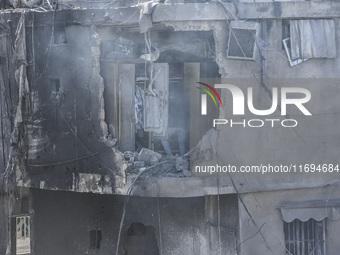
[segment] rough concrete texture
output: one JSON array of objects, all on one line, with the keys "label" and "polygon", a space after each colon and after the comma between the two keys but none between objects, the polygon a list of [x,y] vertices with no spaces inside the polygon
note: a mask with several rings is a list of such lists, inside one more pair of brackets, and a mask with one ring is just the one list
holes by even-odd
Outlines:
[{"label": "rough concrete texture", "polygon": [[[302,2],[228,3],[227,7],[241,19],[256,20],[260,25],[254,61],[233,60],[226,57],[229,29],[226,12],[219,3],[199,4],[159,5],[153,12],[154,30],[151,34],[157,45],[164,46],[167,37],[183,43],[165,45],[164,51],[179,51],[175,60],[160,55],[162,61],[193,62],[190,82],[194,83],[203,76],[198,63],[211,60],[211,51],[218,66],[222,83],[238,85],[245,94],[249,86],[253,89],[254,107],[264,109],[271,106],[270,91],[275,87],[301,87],[309,90],[313,98],[305,105],[313,116],[305,116],[295,107],[288,107],[288,117],[299,121],[296,128],[266,126],[261,128],[220,126],[204,136],[198,149],[199,158],[192,166],[193,177],[172,178],[142,177],[137,180],[133,195],[156,197],[154,198],[131,197],[123,230],[121,250],[126,246],[127,231],[132,223],[143,223],[148,231],[153,233],[163,254],[236,254],[237,249],[242,254],[284,254],[282,219],[276,203],[317,199],[339,198],[338,173],[246,174],[240,173],[212,175],[194,173],[195,166],[210,165],[285,165],[310,163],[321,164],[338,164],[338,146],[340,142],[339,119],[339,53],[336,59],[312,59],[291,68],[281,45],[285,28],[283,19],[335,18],[338,51],[339,47],[339,2]],[[20,162],[27,165],[26,186],[43,189],[101,193],[126,194],[135,177],[126,175],[132,163],[126,162],[123,152],[111,147],[116,144],[114,122],[119,103],[113,101],[117,81],[116,72],[124,61],[124,68],[132,70],[126,82],[134,85],[134,64],[144,62],[128,56],[118,59],[102,59],[122,34],[140,46],[135,52],[142,54],[145,49],[144,36],[139,34],[137,7],[120,9],[96,10],[69,10],[53,12],[27,12],[27,56],[28,68],[32,106],[32,121],[25,123],[28,131],[21,145],[29,149]],[[98,250],[90,248],[90,230],[102,230],[101,253],[112,254],[116,244],[124,197],[33,190],[34,254],[97,254]],[[4,104],[3,98],[8,99],[11,91],[14,99],[18,95],[14,81],[10,84],[1,83],[1,126],[3,133],[11,129],[10,120],[17,102]],[[233,116],[232,107],[233,100],[228,90],[219,91],[224,105],[218,109],[219,118],[239,121],[255,119],[264,120],[268,117],[256,116],[247,110],[244,116]],[[329,253],[334,255],[340,249],[334,237],[338,235],[338,221],[327,220]],[[5,11],[1,16],[13,33],[19,20],[20,13]],[[192,39],[205,39],[209,33],[214,35],[213,47],[199,47],[209,45],[205,40],[195,46]],[[5,166],[9,141],[7,137],[1,147],[1,163]],[[285,120],[278,108],[269,118]],[[208,196],[208,195],[240,193],[238,202],[235,195]],[[127,140],[134,146],[134,136],[127,136]],[[162,25],[172,26],[177,31],[171,32]],[[6,77],[6,65],[1,62],[1,68]],[[14,77],[14,67],[10,65],[9,74]],[[205,54],[191,54],[198,49]],[[120,127],[129,134],[132,129]],[[183,45],[187,52],[180,51]],[[202,126],[198,123],[193,129]],[[206,32],[188,32],[189,30]]]},{"label": "rough concrete texture", "polygon": [[8,249],[9,240],[10,232],[10,223],[9,218],[8,218],[11,213],[11,208],[10,203],[8,200],[1,196],[0,199],[1,210],[0,211],[0,223],[1,227],[0,232],[0,241],[1,239],[0,252],[2,254],[6,254],[6,249]]},{"label": "rough concrete texture", "polygon": [[[272,87],[299,87],[307,89],[311,92],[312,98],[305,106],[311,112],[313,116],[305,116],[295,107],[288,107],[288,117],[282,116],[279,108],[270,116],[261,117],[246,111],[244,116],[233,116],[232,109],[232,96],[226,89],[221,91],[222,101],[226,102],[220,109],[220,118],[242,122],[243,120],[276,118],[282,121],[286,118],[297,119],[298,125],[294,128],[287,128],[280,125],[273,127],[269,125],[259,128],[238,126],[222,125],[217,128],[218,138],[214,148],[217,152],[211,163],[226,165],[230,164],[239,166],[243,165],[280,164],[286,165],[312,162],[338,164],[337,150],[340,134],[337,128],[338,124],[338,81],[339,73],[333,68],[339,64],[339,56],[335,59],[311,59],[296,67],[290,67],[282,49],[281,43],[276,41],[278,31],[282,29],[281,22],[273,20],[262,21],[261,29],[262,37],[258,43],[255,61],[233,60],[225,58],[227,29],[226,23],[218,23],[215,30],[216,50],[217,59],[222,77],[221,83],[238,85],[246,95],[247,87],[253,88],[256,108],[261,109],[268,109],[272,101],[266,90],[272,91]],[[246,175],[247,185],[252,182],[269,184],[275,183],[294,182],[296,188],[299,184],[306,183],[312,185],[315,180],[328,182],[337,176],[337,172],[332,173],[309,175],[275,174],[266,176],[252,175]],[[236,174],[233,178],[242,177]],[[339,34],[339,26],[336,27]]]},{"label": "rough concrete texture", "polygon": [[[104,101],[102,97],[104,91],[102,78],[100,77],[99,60],[99,39],[94,30],[86,27],[67,27],[63,30],[52,30],[52,35],[50,27],[35,28],[35,36],[47,39],[34,42],[36,67],[37,72],[35,76],[36,83],[32,86],[35,108],[33,120],[36,124],[30,129],[32,134],[29,140],[31,145],[29,166],[38,169],[37,173],[41,174],[41,180],[46,181],[46,187],[55,186],[59,178],[61,186],[72,187],[72,174],[91,172],[96,169],[103,174],[111,174],[115,171],[114,158],[114,152],[107,147],[111,145],[109,141],[107,128],[105,124]],[[50,172],[63,170],[70,182],[64,182],[65,178],[55,177],[45,179],[44,174],[48,168]],[[66,33],[67,42],[55,45],[54,40],[61,33]],[[87,36],[87,40],[78,41],[76,33],[80,33]],[[60,58],[59,55],[70,56],[69,58]],[[70,162],[66,166],[63,161]],[[29,43],[27,47],[34,47]],[[47,51],[40,51],[43,47]],[[77,160],[82,157],[82,162]],[[35,143],[38,147],[33,147]],[[108,156],[107,160],[103,159]]]},{"label": "rough concrete texture", "polygon": [[[31,186],[40,187],[40,181],[44,181],[44,188],[73,189],[73,177],[81,173],[116,174],[112,179],[118,189],[112,191],[123,194],[128,166],[118,151],[106,149],[113,134],[108,130],[107,123],[111,125],[114,111],[105,105],[112,106],[111,81],[107,74],[113,65],[100,63],[100,57],[108,53],[106,48],[101,45],[115,41],[120,35],[119,29],[90,27],[81,25],[66,25],[58,22],[54,29],[48,26],[39,26],[34,29],[34,37],[47,39],[32,44],[32,33],[28,33],[27,47],[35,50],[35,56],[27,56],[37,62],[36,73],[31,79],[36,81],[31,89],[34,103],[33,123],[29,128],[29,173],[40,177],[29,180]],[[233,60],[226,58],[227,45],[229,33],[228,22],[217,21],[209,24],[209,28],[213,30],[215,42],[215,57],[223,83],[237,84],[246,93],[246,87],[253,87],[256,107],[267,108],[272,102],[265,89],[271,91],[272,87],[295,86],[307,88],[312,92],[312,99],[306,106],[314,116],[301,116],[293,107],[289,109],[289,115],[297,119],[300,124],[295,128],[272,127],[256,128],[235,128],[219,127],[216,147],[212,151],[213,159],[205,158],[205,164],[248,164],[275,163],[286,164],[316,161],[332,163],[336,160],[336,146],[339,135],[337,129],[337,92],[336,79],[326,81],[326,77],[338,77],[337,67],[339,59],[311,59],[294,68],[288,65],[282,45],[280,35],[283,29],[281,20],[268,19],[260,22],[261,26],[260,32],[261,38],[258,43],[254,61]],[[314,180],[302,181],[290,175],[284,177],[268,176],[264,186],[261,179],[249,177],[253,180],[244,186],[243,175],[235,175],[236,182],[242,192],[251,190],[279,188],[290,188],[322,185],[333,181],[334,177],[330,174],[325,177],[313,176]],[[216,187],[209,181],[202,179],[179,181],[175,184],[180,189],[173,189],[173,183],[161,192],[175,194],[172,190],[176,190],[179,194],[188,196],[206,193],[206,189],[216,192]],[[220,109],[220,118],[231,118],[231,96],[224,90],[221,95],[226,103]],[[78,17],[77,11],[72,14],[63,10],[55,15],[55,20],[59,22],[67,14],[74,18]],[[131,30],[125,36],[142,44],[144,38]],[[225,176],[223,192],[236,192],[231,186],[229,176]],[[180,19],[182,11],[189,6],[176,6],[181,12],[172,18],[176,23]],[[173,32],[175,39],[185,38],[187,32]],[[177,23],[177,30],[187,30],[187,22]],[[157,43],[163,46],[160,34],[154,33]],[[190,192],[186,186],[190,183],[199,186]],[[65,43],[56,43],[54,38],[66,37]],[[147,190],[143,195],[158,194],[157,190]],[[272,117],[283,119],[278,109]],[[47,25],[51,20],[48,12],[45,19]],[[203,8],[216,8],[214,4],[208,4]],[[246,112],[245,119],[255,117]],[[42,15],[35,14],[38,18],[42,19]],[[168,50],[173,46],[169,43]],[[339,23],[336,18],[336,28]],[[32,66],[27,71],[32,72]],[[203,25],[202,30],[208,29]],[[79,41],[79,37],[86,38]],[[30,21],[29,25],[35,24]],[[129,13],[128,7],[125,11]]]},{"label": "rough concrete texture", "polygon": [[[127,231],[132,223],[142,223],[146,227],[152,227],[161,253],[166,255],[188,254],[192,255],[203,254],[220,254],[220,249],[217,226],[220,222],[222,243],[221,247],[223,254],[236,254],[235,248],[238,242],[237,237],[238,230],[237,207],[237,199],[233,196],[220,196],[220,221],[218,220],[218,209],[217,197],[207,197],[180,199],[131,197],[128,206],[123,228],[120,253],[127,249]],[[34,227],[33,232],[35,237],[34,248],[35,254],[70,254],[74,255],[81,254],[112,254],[115,250],[124,197],[74,193],[70,192],[33,190]],[[101,230],[102,238],[99,250],[90,248],[89,235],[90,230]],[[46,226],[53,230],[46,234]]]},{"label": "rough concrete texture", "polygon": [[[239,201],[240,225],[240,241],[248,240],[245,244],[241,246],[241,255],[252,254],[258,255],[267,254],[285,254],[284,237],[282,215],[278,205],[283,202],[300,202],[312,200],[324,200],[326,201],[339,198],[338,193],[338,186],[334,186],[332,187],[326,187],[315,189],[305,189],[290,191],[264,192],[242,195],[241,197],[246,205],[247,209],[258,227],[255,226],[244,206]],[[327,236],[327,252],[330,254],[336,254],[340,248],[339,243],[334,237],[338,235],[340,221],[329,218],[326,218]],[[260,234],[256,234],[253,238],[247,239],[256,233],[262,225],[261,232],[267,243],[265,244]]]}]

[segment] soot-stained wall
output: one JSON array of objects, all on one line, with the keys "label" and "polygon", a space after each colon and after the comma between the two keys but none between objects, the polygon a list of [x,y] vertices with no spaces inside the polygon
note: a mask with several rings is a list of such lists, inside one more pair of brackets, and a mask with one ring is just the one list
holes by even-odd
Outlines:
[{"label": "soot-stained wall", "polygon": [[[32,105],[32,120],[29,126],[28,172],[32,175],[31,182],[32,186],[39,186],[38,181],[44,181],[45,187],[55,187],[68,188],[72,187],[72,183],[80,173],[94,172],[104,174],[111,174],[115,172],[115,167],[113,163],[113,151],[103,142],[108,140],[107,126],[103,120],[105,115],[103,94],[104,86],[100,73],[99,61],[100,51],[100,39],[94,27],[75,25],[69,26],[65,23],[52,26],[38,26],[34,28],[34,32],[27,33],[29,60],[35,61],[35,67],[30,67],[29,72],[34,74],[29,81],[30,85]],[[31,44],[32,36],[37,39]]]},{"label": "soot-stained wall", "polygon": [[[157,240],[157,247],[162,250],[162,254],[190,254],[194,255],[201,254],[219,254],[220,246],[224,254],[235,254],[238,240],[238,219],[237,198],[233,196],[220,196],[220,207],[216,196],[204,197],[179,199],[173,198],[151,198],[131,197],[126,212],[121,238],[119,254],[124,254],[123,252],[128,250],[131,243],[127,238],[132,233],[128,231],[132,223],[144,224],[146,236],[150,232],[150,238],[139,239],[138,244],[143,246],[141,239],[151,246],[156,244],[149,240]],[[44,191],[32,189],[34,216],[33,220],[34,246],[34,255],[47,254],[51,255],[58,254],[72,255],[83,254],[111,254],[115,252],[123,206],[124,197],[108,195],[83,194],[58,191]],[[101,230],[100,248],[98,250],[90,247],[90,230]],[[218,216],[220,216],[221,236],[222,246],[219,245]]]}]

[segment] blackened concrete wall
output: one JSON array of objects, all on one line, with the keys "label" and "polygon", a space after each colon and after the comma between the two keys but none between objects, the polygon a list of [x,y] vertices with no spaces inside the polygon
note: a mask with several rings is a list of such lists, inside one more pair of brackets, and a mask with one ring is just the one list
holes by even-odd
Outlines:
[{"label": "blackened concrete wall", "polygon": [[[236,197],[230,196],[220,196],[219,206],[220,210],[220,221],[218,221],[218,206],[217,197],[176,199],[131,197],[127,209],[122,234],[120,254],[126,249],[126,241],[127,231],[131,223],[138,222],[154,229],[158,247],[163,250],[161,254],[190,254],[194,255],[201,254],[219,254],[219,236],[217,228],[219,222],[221,227],[222,254],[235,254],[238,241],[238,214]],[[56,191],[44,191],[32,189],[34,216],[33,220],[34,244],[34,255],[47,254],[51,255],[58,254],[72,255],[83,254],[114,254],[118,235],[119,226],[122,214],[124,197],[104,195],[84,194]],[[99,250],[90,249],[90,230],[101,230],[102,240]]]},{"label": "blackened concrete wall", "polygon": [[5,254],[8,247],[10,232],[9,225],[11,224],[9,219],[8,216],[10,212],[10,209],[8,201],[2,196],[0,196],[0,227],[1,225],[0,232],[0,252],[1,254]]},{"label": "blackened concrete wall", "polygon": [[99,47],[100,39],[94,28],[83,26],[69,26],[65,23],[48,26],[36,26],[27,33],[27,48],[29,61],[35,61],[35,67],[30,66],[28,73],[32,74],[29,80],[32,97],[32,122],[27,124],[29,128],[28,167],[28,173],[40,177],[31,179],[31,184],[35,186],[71,188],[75,180],[79,179],[79,173],[94,172],[109,175],[116,173],[113,161],[113,150],[103,143],[108,139],[107,127],[103,117],[104,102],[102,96],[104,85],[100,74],[99,61],[100,51]]}]

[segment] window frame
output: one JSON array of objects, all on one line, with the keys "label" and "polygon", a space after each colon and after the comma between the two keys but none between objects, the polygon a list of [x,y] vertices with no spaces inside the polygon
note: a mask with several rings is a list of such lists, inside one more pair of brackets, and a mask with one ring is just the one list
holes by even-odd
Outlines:
[{"label": "window frame", "polygon": [[[320,246],[321,255],[327,255],[327,248],[326,227],[327,225],[326,218],[320,221],[311,218],[307,221],[303,221],[296,219],[291,222],[285,222],[284,220],[283,226],[285,242],[284,242],[287,255],[316,255],[315,248],[318,244],[317,243],[318,241]],[[321,241],[318,237],[317,226],[315,226],[319,223],[323,224],[318,228],[321,228]],[[311,246],[313,250],[312,254],[309,250]],[[312,238],[310,234],[314,236]],[[306,228],[307,230],[307,235],[306,232]],[[295,237],[298,236],[298,238]]]}]

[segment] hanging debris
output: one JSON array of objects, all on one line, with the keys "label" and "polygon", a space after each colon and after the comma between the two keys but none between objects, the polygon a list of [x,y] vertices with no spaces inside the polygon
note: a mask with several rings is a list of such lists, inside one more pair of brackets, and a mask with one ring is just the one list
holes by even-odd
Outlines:
[{"label": "hanging debris", "polygon": [[41,0],[9,0],[9,3],[15,8],[22,8],[20,7],[27,8],[32,8],[40,4],[41,2]]}]

